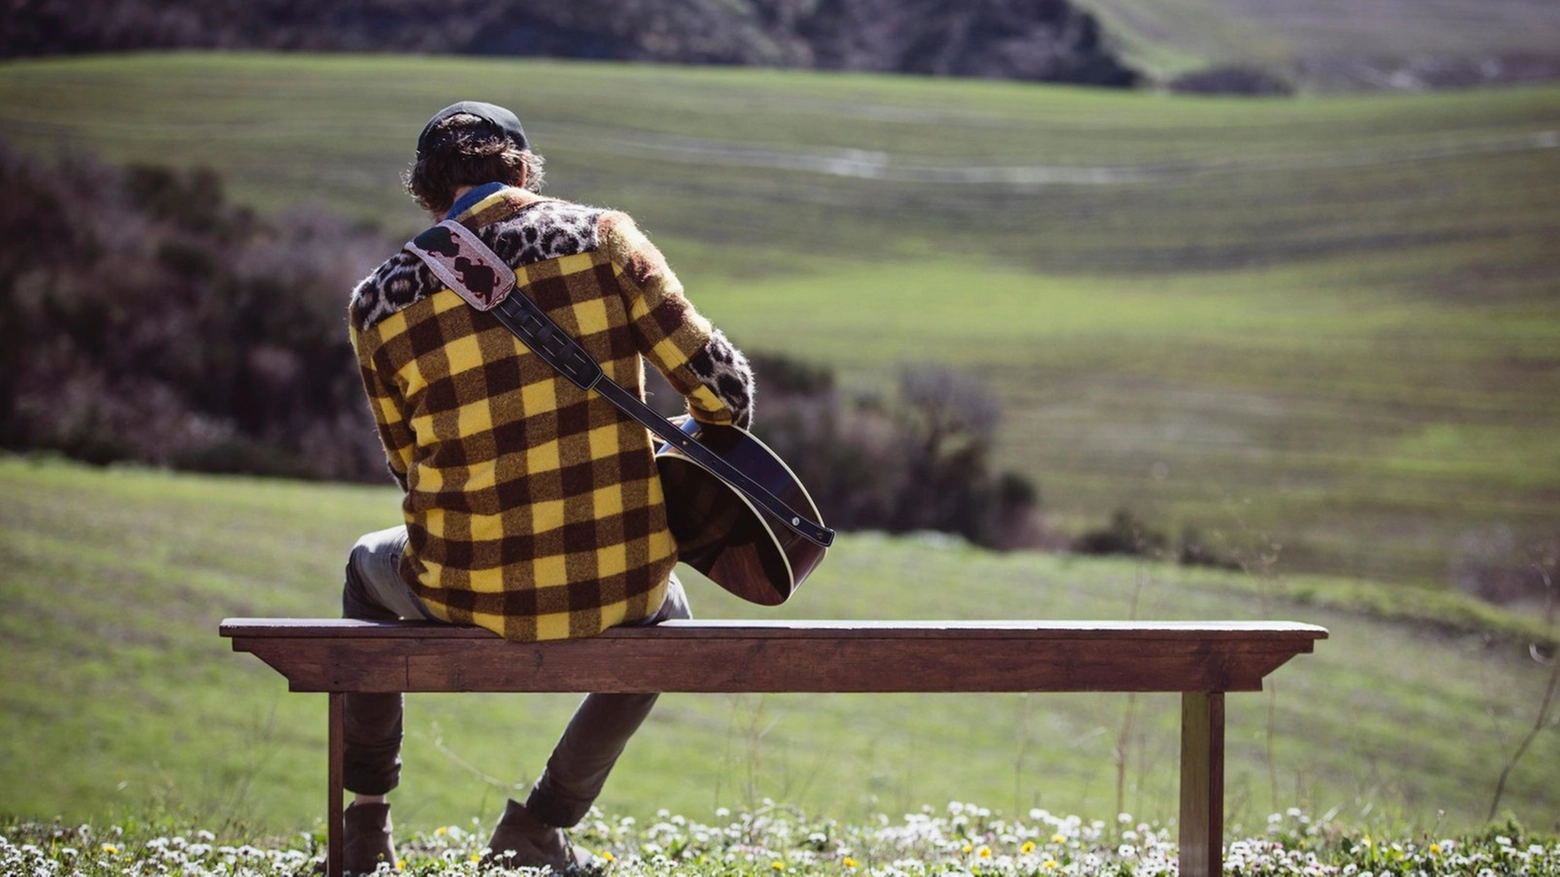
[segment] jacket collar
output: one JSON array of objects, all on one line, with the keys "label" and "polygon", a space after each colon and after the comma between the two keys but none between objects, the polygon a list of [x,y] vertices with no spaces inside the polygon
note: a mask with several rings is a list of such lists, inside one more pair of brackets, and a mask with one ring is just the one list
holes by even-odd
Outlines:
[{"label": "jacket collar", "polygon": [[527,190],[494,182],[475,187],[459,198],[448,213],[445,219],[454,219],[469,228],[476,229],[506,218],[523,208],[542,201],[550,200]]}]

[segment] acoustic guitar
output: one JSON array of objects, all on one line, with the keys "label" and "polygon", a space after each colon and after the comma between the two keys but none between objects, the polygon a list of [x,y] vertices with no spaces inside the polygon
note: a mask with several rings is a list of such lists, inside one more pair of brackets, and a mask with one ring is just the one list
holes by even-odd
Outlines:
[{"label": "acoustic guitar", "polygon": [[828,544],[795,528],[803,520],[823,525],[817,507],[796,475],[774,451],[750,433],[738,427],[703,425],[689,418],[679,426],[681,431],[768,491],[802,518],[788,521],[754,501],[684,451],[668,442],[655,455],[666,500],[669,524],[679,546],[679,558],[734,595],[761,605],[780,605],[795,591],[824,557]]}]

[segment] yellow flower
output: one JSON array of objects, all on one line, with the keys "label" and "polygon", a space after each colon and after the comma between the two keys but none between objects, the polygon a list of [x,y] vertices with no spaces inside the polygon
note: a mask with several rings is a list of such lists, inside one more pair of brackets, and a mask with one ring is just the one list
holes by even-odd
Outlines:
[{"label": "yellow flower", "polygon": [[406,866],[406,861],[403,859],[398,859],[395,866],[397,870],[404,870]]},{"label": "yellow flower", "polygon": [[448,826],[441,826],[435,830],[434,834],[437,836],[443,836],[447,834],[448,830]]},{"label": "yellow flower", "polygon": [[471,855],[470,860],[471,862],[476,863],[481,861],[481,856],[478,852]]},{"label": "yellow flower", "polygon": [[1036,848],[1036,844],[1032,841],[1026,841],[1020,849],[1021,854],[1027,855],[1033,852]]},{"label": "yellow flower", "polygon": [[843,862],[845,867],[853,869],[859,867],[859,863],[852,858],[846,857]]},{"label": "yellow flower", "polygon": [[115,845],[107,843],[101,844],[101,851],[108,854],[113,855],[118,854],[119,850]]},{"label": "yellow flower", "polygon": [[1441,846],[1437,843],[1432,843],[1428,848],[1428,852],[1432,855],[1440,855],[1441,851]]},{"label": "yellow flower", "polygon": [[973,845],[966,843],[962,848],[962,852],[966,854],[973,852]]},{"label": "yellow flower", "polygon": [[609,851],[604,851],[599,855],[608,862],[614,862],[618,859],[614,854]]},{"label": "yellow flower", "polygon": [[989,858],[992,856],[992,852],[990,848],[986,846],[982,846],[978,852],[978,856],[982,858]]},{"label": "yellow flower", "polygon": [[1066,837],[1059,833],[1052,835],[1051,841],[1054,843],[1063,843],[1066,841]]},{"label": "yellow flower", "polygon": [[776,860],[771,863],[772,868],[777,871],[785,871],[785,866],[782,861]]},{"label": "yellow flower", "polygon": [[1053,859],[1047,859],[1042,865],[1042,869],[1054,869],[1059,867],[1058,863]]}]

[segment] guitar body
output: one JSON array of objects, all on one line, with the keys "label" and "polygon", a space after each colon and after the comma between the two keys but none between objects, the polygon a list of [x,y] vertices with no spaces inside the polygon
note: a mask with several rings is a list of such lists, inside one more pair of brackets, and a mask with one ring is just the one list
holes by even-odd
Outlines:
[{"label": "guitar body", "polygon": [[[734,595],[761,605],[778,605],[786,600],[825,556],[826,548],[799,534],[672,445],[663,445],[656,454],[671,529],[679,545],[679,558]],[[738,427],[702,425],[689,418],[680,429],[774,494],[793,510],[821,523],[822,519],[804,486],[779,456],[750,433]]]}]

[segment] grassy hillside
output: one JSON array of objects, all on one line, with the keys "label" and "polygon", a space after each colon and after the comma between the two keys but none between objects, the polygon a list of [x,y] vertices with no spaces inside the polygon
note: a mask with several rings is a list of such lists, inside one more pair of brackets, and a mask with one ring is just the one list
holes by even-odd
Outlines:
[{"label": "grassy hillside", "polygon": [[[1544,0],[1435,0],[1374,0],[1368,3],[1272,2],[1268,0],[1084,0],[1084,5],[1101,16],[1108,32],[1121,42],[1131,61],[1162,77],[1211,64],[1254,63],[1293,73],[1303,84],[1320,88],[1411,88],[1438,74],[1458,79],[1447,66],[1464,67],[1467,81],[1508,78],[1525,64],[1545,68],[1550,79],[1560,70],[1560,54],[1554,50],[1560,29],[1560,9]],[[1480,63],[1500,65],[1506,69],[1477,69]]]},{"label": "grassy hillside", "polygon": [[1173,534],[1188,524],[1248,560],[1280,543],[1279,571],[1343,573],[1444,587],[1473,561],[1514,576],[1532,547],[1555,538],[1560,488],[1560,193],[1560,87],[1429,95],[1247,102],[989,83],[731,70],[466,60],[188,54],[0,64],[0,128],[18,144],[39,151],[93,150],[112,160],[216,167],[239,198],[276,213],[312,201],[406,236],[423,222],[395,185],[425,115],[460,95],[512,104],[548,159],[554,195],[629,209],[659,241],[701,305],[745,347],[786,351],[841,368],[851,388],[882,387],[904,362],[941,361],[984,374],[1008,405],[998,455],[1036,480],[1057,523],[1076,532],[1125,504]]},{"label": "grassy hillside", "polygon": [[[0,817],[143,818],[162,807],[213,828],[231,819],[257,829],[298,830],[323,814],[324,698],[288,694],[281,678],[249,655],[233,654],[216,634],[218,620],[229,615],[330,615],[337,611],[343,554],[360,532],[392,523],[397,513],[394,490],[187,476],[130,469],[102,470],[0,457],[0,655]],[[1285,618],[1325,624],[1333,637],[1273,675],[1269,691],[1229,697],[1228,812],[1233,823],[1257,831],[1268,813],[1295,805],[1350,825],[1451,830],[1480,824],[1502,762],[1534,715],[1546,675],[1505,632],[1523,621],[1496,613],[1475,626],[1496,634],[1435,632],[1430,626],[1370,620],[1353,611],[1282,602],[1283,584],[1241,576],[1034,555],[994,555],[931,542],[847,536],[792,602],[771,612],[738,603],[703,581],[690,584],[696,611],[705,617],[944,618]],[[1108,819],[1115,813],[1119,746],[1124,808],[1141,819],[1167,819],[1176,810],[1177,699],[1173,696],[1078,695],[994,696],[668,696],[633,745],[603,801],[613,812],[648,816],[661,806],[697,818],[771,797],[823,815],[858,818],[965,799],[1021,815],[1031,807]],[[421,830],[497,812],[516,782],[534,777],[574,698],[549,696],[427,695],[409,697],[407,769],[397,808],[402,827]],[[1560,734],[1545,731],[1515,773],[1504,803],[1531,827],[1548,829],[1560,808]],[[1310,595],[1364,584],[1313,580]]]}]

